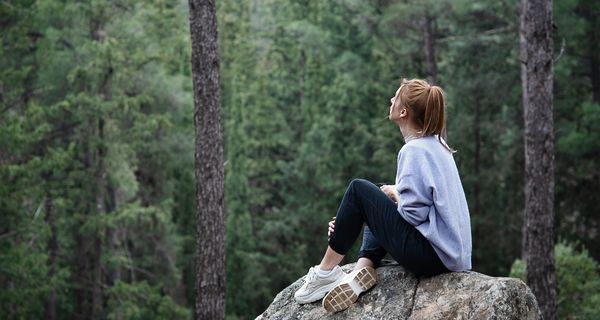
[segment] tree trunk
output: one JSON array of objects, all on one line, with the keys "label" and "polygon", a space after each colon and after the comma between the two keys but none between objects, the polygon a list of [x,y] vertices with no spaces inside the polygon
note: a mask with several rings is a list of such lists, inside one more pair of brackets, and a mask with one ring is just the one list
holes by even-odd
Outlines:
[{"label": "tree trunk", "polygon": [[[106,149],[103,144],[104,140],[104,120],[100,118],[97,121],[97,135],[98,140],[96,148],[96,157],[95,190],[95,195],[96,215],[101,216],[106,214],[105,196],[106,184],[106,178],[105,159]],[[100,231],[93,236],[93,253],[92,276],[93,281],[92,286],[92,319],[100,319],[102,316],[103,302],[103,293],[102,286],[103,282],[102,261],[102,240],[100,235],[104,231]]]},{"label": "tree trunk", "polygon": [[[87,237],[82,236],[80,232],[76,231],[75,236],[76,246],[75,271],[73,279],[74,284],[73,293],[75,300],[75,309],[72,318],[75,319],[86,319],[89,312],[89,307],[88,299],[89,295],[84,287],[89,284],[89,282],[87,277],[88,261],[86,246]],[[83,218],[80,218],[77,224],[80,228],[81,227]]]},{"label": "tree trunk", "polygon": [[525,212],[524,256],[527,264],[527,281],[538,301],[544,319],[556,319],[556,281],[553,250],[554,240],[554,144],[553,121],[553,52],[552,29],[552,0],[521,0],[520,30],[521,68],[523,95],[525,134]]},{"label": "tree trunk", "polygon": [[[121,250],[119,249],[118,242],[117,231],[112,227],[107,227],[106,230],[106,237],[111,257],[119,256]],[[106,208],[108,213],[114,212],[118,206],[118,201],[115,189],[109,181],[107,181],[107,204]],[[108,277],[107,282],[108,286],[112,286],[121,279],[121,271],[119,266],[112,266],[108,271]]]},{"label": "tree trunk", "polygon": [[[58,250],[57,231],[53,209],[53,200],[48,190],[45,204],[46,222],[48,224],[50,231],[50,236],[47,243],[49,272],[48,270],[48,279],[52,279],[56,275],[57,269],[57,256]],[[44,314],[43,319],[52,320],[56,319],[56,309],[57,297],[56,288],[53,286],[50,290],[49,295],[44,304]]]},{"label": "tree trunk", "polygon": [[93,238],[93,242],[92,273],[92,302],[91,319],[101,319],[103,306],[102,273],[101,261],[102,257],[102,243],[100,238],[97,234]]},{"label": "tree trunk", "polygon": [[600,31],[593,26],[595,26],[593,18],[589,18],[589,23],[593,25],[588,31],[589,56],[590,74],[591,82],[592,86],[593,100],[594,103],[600,104],[600,56],[599,51],[598,41],[600,41]]},{"label": "tree trunk", "polygon": [[[80,209],[82,213],[76,216],[76,222],[74,232],[74,236],[76,245],[75,260],[75,272],[73,275],[73,281],[74,285],[73,294],[75,297],[75,309],[72,315],[73,319],[89,319],[91,314],[91,297],[89,288],[92,282],[90,272],[92,260],[90,256],[89,244],[93,241],[91,237],[82,233],[83,227],[92,210],[91,201],[91,184],[86,185],[81,178],[78,182],[77,187],[85,190],[85,195],[83,204]],[[91,168],[92,158],[89,145],[89,134],[86,132],[86,138],[82,139],[85,142],[81,145],[83,150],[82,159],[84,167],[84,172],[90,172]]]},{"label": "tree trunk", "polygon": [[196,134],[195,168],[196,182],[196,255],[196,290],[195,313],[196,319],[225,319],[225,294],[226,284],[225,243],[224,176],[219,81],[219,58],[218,60],[216,13],[214,0],[189,0],[190,24],[192,47],[192,66],[195,110],[194,119]]},{"label": "tree trunk", "polygon": [[484,221],[482,215],[481,209],[480,194],[481,188],[480,165],[480,153],[481,146],[480,127],[480,99],[476,94],[475,98],[474,113],[474,135],[475,145],[474,168],[475,172],[474,195],[474,210],[475,214],[479,215],[483,219],[480,221]]},{"label": "tree trunk", "polygon": [[427,78],[431,84],[437,84],[437,67],[435,55],[435,35],[433,29],[434,18],[433,18],[427,13],[421,18],[421,26],[424,42],[424,49],[426,66]]}]

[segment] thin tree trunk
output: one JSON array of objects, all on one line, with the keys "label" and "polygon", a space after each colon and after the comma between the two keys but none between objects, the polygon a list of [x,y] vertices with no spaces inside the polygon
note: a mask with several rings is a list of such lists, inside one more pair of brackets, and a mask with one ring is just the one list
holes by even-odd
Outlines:
[{"label": "thin tree trunk", "polygon": [[[106,230],[106,236],[111,257],[119,256],[120,251],[117,244],[118,240],[117,233],[114,228],[108,227]],[[107,181],[107,195],[108,199],[107,204],[107,213],[113,212],[119,206],[118,201],[115,189],[109,181]],[[112,287],[115,283],[121,279],[121,272],[119,266],[113,266],[108,272],[108,278],[107,284]]]},{"label": "thin tree trunk", "polygon": [[[74,288],[73,292],[75,299],[75,310],[72,316],[75,319],[89,319],[91,314],[91,300],[89,287],[91,283],[90,268],[91,270],[91,262],[89,250],[89,244],[92,240],[91,237],[84,235],[81,231],[86,220],[91,213],[91,205],[92,199],[90,199],[91,193],[91,187],[88,183],[87,186],[82,179],[78,183],[78,188],[84,189],[86,193],[84,199],[84,203],[82,207],[82,213],[76,217],[77,221],[74,231],[76,245],[75,260],[75,267],[76,271],[73,276]],[[82,139],[84,172],[90,172],[91,164],[91,154],[89,144],[89,133],[86,133],[86,137]]]},{"label": "thin tree trunk", "polygon": [[435,36],[433,28],[434,19],[427,13],[421,18],[421,27],[424,40],[424,48],[426,67],[427,77],[431,84],[437,84],[437,68],[435,52]]},{"label": "thin tree trunk", "polygon": [[[600,31],[594,27],[590,27],[588,33],[589,55],[590,75],[592,87],[593,99],[594,103],[600,104],[600,56],[599,51],[598,41],[600,41]],[[593,22],[593,18],[589,18],[590,24],[595,25]]]},{"label": "thin tree trunk", "polygon": [[[75,319],[98,319],[102,317],[103,301],[102,283],[104,283],[101,263],[102,253],[102,242],[99,235],[102,231],[92,234],[82,234],[82,229],[86,221],[95,214],[100,214],[105,211],[103,198],[105,190],[103,181],[105,173],[104,164],[104,147],[100,145],[94,146],[89,142],[94,137],[98,137],[103,142],[104,120],[101,118],[88,120],[86,133],[81,139],[81,144],[84,168],[84,172],[94,176],[95,183],[90,184],[87,180],[78,182],[80,188],[85,190],[84,204],[81,209],[83,213],[77,217],[75,232],[76,250],[74,282],[75,310],[72,316]],[[103,41],[102,24],[100,20],[92,18],[89,22],[90,32],[90,38],[94,41]],[[108,97],[107,85],[113,70],[109,67],[103,81],[101,93],[106,101]]]},{"label": "thin tree trunk", "polygon": [[83,223],[83,218],[80,218],[78,222],[78,226],[75,232],[76,250],[76,261],[75,259],[76,272],[73,279],[74,285],[73,294],[75,298],[75,309],[72,318],[75,319],[87,319],[89,314],[89,295],[86,287],[89,283],[87,276],[88,276],[88,264],[89,259],[87,256],[87,237],[85,237],[77,230],[80,230]]},{"label": "thin tree trunk", "polygon": [[[97,131],[99,143],[96,147],[96,155],[95,194],[96,214],[102,216],[106,214],[105,198],[104,194],[106,189],[106,173],[104,160],[106,151],[102,144],[104,140],[104,119],[97,119]],[[102,315],[103,304],[102,275],[102,241],[98,234],[94,234],[93,239],[93,253],[92,276],[93,283],[92,286],[92,319],[100,319]]]},{"label": "thin tree trunk", "polygon": [[[299,93],[298,100],[298,104],[303,113],[311,112],[304,104],[305,92],[305,79],[307,74],[306,67],[306,56],[305,51],[301,48],[300,53],[299,69],[300,71],[298,87]],[[300,128],[299,139],[299,144],[303,144],[304,141],[305,131],[307,131],[307,127],[306,123],[302,123]],[[303,114],[302,117],[304,119],[310,118],[310,113],[309,115]]]},{"label": "thin tree trunk", "polygon": [[586,37],[585,41],[587,45],[584,56],[585,61],[588,65],[587,69],[592,89],[592,99],[594,103],[600,103],[600,55],[598,42],[600,41],[599,18],[594,7],[594,0],[590,0],[588,1],[579,1],[578,5],[575,12],[584,19],[587,25]]},{"label": "thin tree trunk", "polygon": [[[49,268],[48,275],[48,279],[52,279],[56,275],[57,269],[57,256],[58,250],[57,231],[53,208],[53,198],[48,191],[45,205],[46,221],[50,229],[50,237],[47,244],[48,254],[49,259],[48,262]],[[56,288],[53,286],[50,291],[49,295],[45,302],[44,309],[44,314],[43,319],[52,320],[56,319],[56,305],[57,299]]]},{"label": "thin tree trunk", "polygon": [[521,66],[525,131],[525,215],[524,254],[527,266],[527,281],[537,299],[544,319],[556,319],[556,281],[553,248],[554,244],[554,155],[553,110],[553,52],[552,29],[552,0],[521,0],[520,30]]},{"label": "thin tree trunk", "polygon": [[[107,176],[105,160],[107,151],[105,137],[105,123],[102,115],[93,121],[96,121],[95,132],[97,140],[95,148],[95,185],[94,189],[95,197],[95,214],[100,217],[107,214],[106,200],[107,186]],[[104,302],[103,301],[103,286],[105,282],[102,261],[103,242],[100,235],[107,231],[100,229],[92,236],[93,241],[92,274],[92,308],[91,318],[95,320],[103,317]],[[110,56],[108,56],[108,68],[103,77],[99,93],[105,101],[111,101],[110,83],[112,75],[114,71],[112,65]],[[103,42],[105,38],[105,32],[103,31],[104,23],[101,18],[95,17],[90,20],[90,35],[93,41],[99,42]]]},{"label": "thin tree trunk", "polygon": [[194,115],[196,134],[195,168],[196,182],[196,230],[197,234],[196,245],[196,290],[195,313],[196,319],[225,319],[225,296],[226,282],[224,187],[223,153],[219,83],[219,63],[217,41],[216,9],[214,0],[189,0],[190,26],[192,45],[192,66],[195,110]]},{"label": "thin tree trunk", "polygon": [[[437,69],[436,57],[435,48],[436,43],[435,24],[435,18],[429,15],[427,10],[421,20],[421,30],[423,34],[424,44],[423,48],[424,50],[426,68],[427,78],[430,84],[434,85],[438,85],[437,74],[438,70]],[[448,127],[444,126],[441,135],[444,140],[448,140],[447,133],[447,128]]]},{"label": "thin tree trunk", "polygon": [[474,129],[475,151],[474,164],[475,176],[475,180],[474,187],[475,185],[474,199],[475,203],[474,208],[474,213],[482,217],[480,202],[480,192],[481,188],[480,183],[481,179],[480,174],[480,151],[481,147],[480,128],[480,100],[478,96],[475,96],[474,125],[473,123]]},{"label": "thin tree trunk", "polygon": [[91,319],[100,319],[102,316],[103,296],[102,287],[102,278],[101,257],[102,245],[100,237],[94,235],[93,239],[92,276],[92,310]]}]

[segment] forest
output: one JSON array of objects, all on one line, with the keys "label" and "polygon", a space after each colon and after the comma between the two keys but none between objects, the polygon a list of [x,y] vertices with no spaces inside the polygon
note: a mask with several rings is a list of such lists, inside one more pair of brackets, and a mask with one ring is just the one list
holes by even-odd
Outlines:
[{"label": "forest", "polygon": [[[217,2],[218,43],[225,160],[226,262],[226,319],[253,319],[266,309],[277,293],[318,263],[327,245],[327,223],[335,213],[348,183],[354,178],[394,184],[397,152],[404,144],[398,128],[387,119],[389,103],[402,78],[424,78],[445,89],[448,144],[456,150],[455,157],[469,205],[473,242],[473,270],[493,276],[522,276],[524,212],[524,126],[519,45],[519,1],[493,0],[222,0]],[[196,202],[194,102],[188,1],[157,0],[21,0],[0,2],[1,45],[0,50],[0,319],[192,319],[195,298]],[[597,0],[553,0],[554,77],[553,102],[554,125],[554,235],[558,287],[557,312],[558,319],[592,319],[600,317],[600,235],[599,204],[594,202],[600,191],[600,6]],[[354,262],[359,247],[357,243],[343,263]]]}]

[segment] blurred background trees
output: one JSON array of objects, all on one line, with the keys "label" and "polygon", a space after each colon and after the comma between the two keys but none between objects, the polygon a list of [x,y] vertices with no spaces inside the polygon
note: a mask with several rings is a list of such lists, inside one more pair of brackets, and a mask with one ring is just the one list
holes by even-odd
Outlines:
[{"label": "blurred background trees", "polygon": [[[223,117],[225,126],[225,188],[227,216],[227,317],[249,319],[262,312],[278,292],[318,262],[326,244],[326,226],[351,178],[365,178],[377,182],[394,182],[396,154],[402,145],[400,133],[386,118],[390,100],[402,77],[432,78],[447,91],[448,141],[453,148],[471,211],[475,271],[500,276],[507,276],[514,260],[520,258],[524,205],[524,161],[517,4],[512,1],[470,0],[442,1],[342,0],[330,1],[218,0],[217,5]],[[195,212],[193,105],[187,1],[85,1],[31,0],[0,3],[1,47],[0,69],[0,313],[10,318],[189,318],[193,315]],[[555,83],[554,88],[556,155],[556,236],[573,244],[574,255],[585,247],[589,259],[600,259],[596,195],[600,190],[600,131],[599,2],[591,0],[563,0],[554,2]],[[588,269],[597,275],[597,263]]]}]

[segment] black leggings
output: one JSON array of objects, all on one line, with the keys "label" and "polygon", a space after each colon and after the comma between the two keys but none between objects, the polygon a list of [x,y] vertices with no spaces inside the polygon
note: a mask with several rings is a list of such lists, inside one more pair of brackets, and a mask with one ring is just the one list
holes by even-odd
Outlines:
[{"label": "black leggings", "polygon": [[367,180],[359,179],[354,179],[348,186],[338,210],[335,222],[335,229],[329,241],[329,246],[337,253],[345,255],[358,237],[365,222],[367,226],[364,230],[363,242],[358,256],[369,258],[377,267],[387,252],[401,265],[419,276],[432,276],[450,271],[443,264],[427,239],[413,226],[404,220],[397,210],[397,205],[390,199],[375,185]]}]

